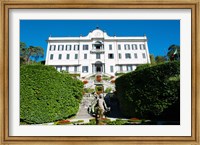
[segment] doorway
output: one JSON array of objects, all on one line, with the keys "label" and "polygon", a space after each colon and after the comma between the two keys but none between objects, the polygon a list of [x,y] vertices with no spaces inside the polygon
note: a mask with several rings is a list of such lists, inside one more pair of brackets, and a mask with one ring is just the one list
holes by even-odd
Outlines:
[{"label": "doorway", "polygon": [[96,72],[101,72],[101,67],[100,66],[96,66]]},{"label": "doorway", "polygon": [[102,62],[101,61],[97,61],[95,64],[95,68],[96,72],[102,72],[103,68],[102,70]]}]

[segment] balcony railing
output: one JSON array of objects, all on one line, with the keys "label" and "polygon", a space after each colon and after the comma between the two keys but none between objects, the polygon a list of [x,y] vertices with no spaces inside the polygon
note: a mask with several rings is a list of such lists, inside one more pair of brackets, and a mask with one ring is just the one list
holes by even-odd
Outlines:
[{"label": "balcony railing", "polygon": [[104,53],[106,52],[102,49],[94,49],[89,52],[91,53]]}]

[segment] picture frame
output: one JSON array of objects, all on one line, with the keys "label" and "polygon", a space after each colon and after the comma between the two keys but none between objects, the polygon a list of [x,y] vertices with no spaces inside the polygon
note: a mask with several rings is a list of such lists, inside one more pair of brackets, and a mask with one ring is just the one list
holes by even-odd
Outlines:
[{"label": "picture frame", "polygon": [[[200,106],[199,91],[199,57],[199,44],[200,40],[199,35],[199,12],[200,14],[199,6],[200,0],[193,0],[189,1],[185,0],[167,1],[151,1],[143,0],[139,2],[134,0],[129,1],[111,0],[104,0],[92,1],[88,0],[84,1],[78,0],[79,1],[65,0],[67,1],[60,0],[56,1],[46,0],[39,1],[39,0],[22,1],[18,0],[8,1],[10,0],[2,0],[1,3],[1,47],[0,51],[1,55],[1,77],[2,81],[1,86],[1,119],[0,117],[1,125],[1,144],[33,144],[31,143],[40,144],[82,144],[80,145],[89,144],[154,144],[187,144],[194,145],[200,144],[199,125]],[[192,129],[191,136],[124,136],[60,136],[50,137],[40,136],[9,136],[9,90],[9,72],[9,10],[12,9],[120,9],[177,9],[191,9],[192,20],[192,35],[192,61],[192,83],[191,90],[192,88],[191,101],[192,110],[191,127]]]}]

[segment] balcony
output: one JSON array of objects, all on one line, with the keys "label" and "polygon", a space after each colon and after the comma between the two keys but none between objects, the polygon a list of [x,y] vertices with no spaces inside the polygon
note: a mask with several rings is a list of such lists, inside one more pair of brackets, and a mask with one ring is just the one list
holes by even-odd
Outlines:
[{"label": "balcony", "polygon": [[105,53],[105,50],[101,49],[93,49],[89,52],[92,53],[101,53],[99,54],[104,53]]}]

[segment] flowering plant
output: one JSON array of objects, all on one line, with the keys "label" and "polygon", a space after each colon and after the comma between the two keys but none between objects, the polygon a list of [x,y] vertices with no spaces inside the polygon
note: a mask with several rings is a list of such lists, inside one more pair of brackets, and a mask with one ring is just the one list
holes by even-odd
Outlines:
[{"label": "flowering plant", "polygon": [[83,83],[86,84],[88,83],[88,80],[84,80]]},{"label": "flowering plant", "polygon": [[111,83],[115,83],[115,80],[111,80]]},{"label": "flowering plant", "polygon": [[100,120],[105,123],[107,123],[111,121],[110,119],[106,118],[101,118]]},{"label": "flowering plant", "polygon": [[137,118],[132,118],[129,120],[140,120]]},{"label": "flowering plant", "polygon": [[112,79],[115,77],[113,76],[109,77]]},{"label": "flowering plant", "polygon": [[68,120],[60,120],[62,121],[58,121],[57,120],[56,125],[59,125],[70,124],[72,123]]},{"label": "flowering plant", "polygon": [[129,122],[141,122],[143,121],[137,118],[132,118],[127,121]]}]

